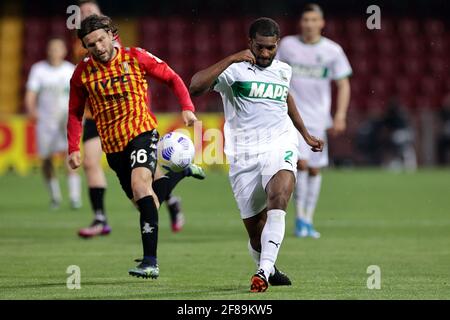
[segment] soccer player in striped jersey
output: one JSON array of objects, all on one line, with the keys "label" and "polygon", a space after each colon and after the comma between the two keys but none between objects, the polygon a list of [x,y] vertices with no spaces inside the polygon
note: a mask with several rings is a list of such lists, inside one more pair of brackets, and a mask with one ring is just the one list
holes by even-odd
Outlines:
[{"label": "soccer player in striped jersey", "polygon": [[[85,238],[90,238],[96,236],[109,234],[112,230],[107,221],[104,199],[107,185],[106,178],[101,165],[102,151],[100,138],[94,121],[88,107],[86,108],[83,126],[83,134],[82,138],[84,146],[84,154],[83,165],[89,190],[89,197],[94,215],[94,220],[88,227],[82,228],[77,232],[79,236]],[[184,215],[181,209],[181,198],[169,194],[166,200],[167,207],[170,216],[172,232],[180,232],[184,224]],[[97,1],[93,0],[80,0],[79,4],[81,15],[81,21],[92,14],[102,15]],[[183,173],[167,173],[169,179],[175,176],[175,179],[179,179],[179,175],[192,176],[199,179],[204,179],[205,175],[202,169],[193,163],[191,167],[187,168]],[[75,61],[78,62],[87,55],[87,50],[83,46],[81,40],[77,38],[74,44],[74,50]],[[116,33],[113,40],[114,46],[118,47],[122,46],[120,35]]]},{"label": "soccer player in striped jersey", "polygon": [[143,249],[143,259],[138,266],[129,270],[131,276],[156,278],[160,275],[157,259],[158,221],[158,209],[160,204],[172,190],[176,182],[172,179],[159,179],[162,175],[157,166],[156,146],[158,141],[157,122],[155,117],[148,107],[147,83],[146,76],[150,76],[166,83],[177,97],[182,109],[182,116],[186,125],[192,125],[197,119],[194,113],[195,109],[185,85],[179,76],[164,62],[143,49],[115,47],[113,41],[116,30],[112,25],[111,19],[105,16],[91,15],[82,22],[77,36],[82,40],[90,55],[77,65],[71,80],[68,123],[69,163],[72,168],[77,168],[81,165],[80,144],[84,106],[88,104],[101,139],[102,149],[106,153],[109,166],[114,170],[127,197],[135,203],[140,213],[140,226]]}]

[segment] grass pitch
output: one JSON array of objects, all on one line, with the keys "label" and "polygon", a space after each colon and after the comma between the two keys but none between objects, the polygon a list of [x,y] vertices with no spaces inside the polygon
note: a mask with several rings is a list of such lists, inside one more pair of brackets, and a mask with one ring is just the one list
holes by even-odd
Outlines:
[{"label": "grass pitch", "polygon": [[[164,206],[160,213],[160,234],[159,249],[160,279],[146,280],[130,277],[126,271],[135,264],[133,259],[142,257],[137,213],[121,191],[114,175],[108,172],[109,188],[106,195],[106,204],[109,220],[113,230],[110,236],[87,240],[79,239],[76,234],[77,229],[90,223],[92,217],[85,189],[83,210],[70,211],[67,199],[59,211],[49,211],[46,187],[38,174],[23,178],[10,174],[0,177],[0,299],[450,299],[450,172],[445,170],[422,171],[412,174],[399,174],[376,170],[324,171],[323,186],[315,221],[316,228],[322,233],[322,239],[298,239],[293,236],[294,214],[291,204],[287,217],[286,233],[277,264],[293,281],[293,287],[272,287],[264,294],[249,294],[249,281],[255,267],[247,251],[247,238],[225,174],[210,172],[206,181],[186,179],[180,183],[175,192],[183,198],[182,206],[187,218],[184,230],[178,234],[171,234],[168,215]],[[67,269],[72,264],[81,268],[81,290],[70,290],[66,287]],[[381,290],[368,290],[367,285],[367,268],[372,265],[380,266],[381,273]],[[64,192],[65,180],[61,178]]]}]

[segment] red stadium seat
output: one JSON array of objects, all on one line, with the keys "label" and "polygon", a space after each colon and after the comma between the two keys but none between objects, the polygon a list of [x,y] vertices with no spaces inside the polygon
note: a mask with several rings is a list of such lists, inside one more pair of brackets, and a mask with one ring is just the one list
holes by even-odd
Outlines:
[{"label": "red stadium seat", "polygon": [[219,26],[219,35],[227,38],[231,36],[236,35],[242,32],[243,30],[241,25],[241,21],[238,19],[233,18],[229,18],[222,21],[221,22]]},{"label": "red stadium seat", "polygon": [[197,54],[192,57],[191,62],[194,70],[204,69],[205,68],[217,62],[223,58],[225,58],[216,54],[206,53],[202,53],[204,54]]},{"label": "red stadium seat", "polygon": [[364,109],[368,111],[366,112],[371,112],[369,111],[375,109],[378,110],[384,110],[387,108],[388,100],[386,99],[380,99],[370,98],[366,100],[363,110]]},{"label": "red stadium seat", "polygon": [[218,34],[219,38],[219,52],[220,56],[224,56],[246,48],[246,34],[242,26],[242,22],[238,19],[230,18],[221,22],[219,26],[219,30]]},{"label": "red stadium seat", "polygon": [[47,33],[48,26],[47,22],[43,19],[39,18],[33,18],[32,17],[24,19],[24,34],[25,38],[34,38],[34,37],[43,35]]},{"label": "red stadium seat", "polygon": [[362,36],[355,41],[350,41],[348,45],[349,53],[356,54],[362,54],[362,55],[366,54],[370,51],[372,50],[372,46],[373,42],[369,39],[366,39],[366,38]]},{"label": "red stadium seat", "polygon": [[410,57],[407,56],[402,58],[401,62],[402,68],[403,73],[407,75],[414,75],[412,76],[419,75],[423,75],[424,69],[425,71],[424,61],[422,58]]},{"label": "red stadium seat", "polygon": [[335,18],[327,18],[326,21],[323,35],[325,36],[332,39],[336,37],[340,37],[344,32],[344,27],[341,19]]},{"label": "red stadium seat", "polygon": [[419,37],[417,35],[413,37],[406,37],[402,38],[402,44],[401,48],[404,55],[415,56],[421,56],[425,54],[425,42],[423,38]]},{"label": "red stadium seat", "polygon": [[285,17],[275,17],[275,20],[279,25],[281,32],[281,37],[287,36],[288,35],[295,34],[298,32],[297,29],[297,19],[292,19],[294,20],[288,19],[283,18]]},{"label": "red stadium seat", "polygon": [[408,18],[403,18],[398,21],[397,26],[397,30],[400,37],[404,37],[415,36],[418,34],[419,30],[419,24],[417,20],[418,19]]},{"label": "red stadium seat", "polygon": [[159,18],[155,17],[146,17],[141,20],[141,32],[145,35],[149,35],[153,37],[161,36],[166,30],[166,26],[163,20]]},{"label": "red stadium seat", "polygon": [[424,30],[426,35],[430,37],[444,36],[445,32],[445,26],[444,21],[436,19],[429,19],[424,22]]},{"label": "red stadium seat", "polygon": [[435,76],[436,77],[440,76],[444,76],[449,73],[450,67],[450,59],[446,58],[442,58],[441,56],[430,56],[429,60],[428,61],[429,72],[431,76]]},{"label": "red stadium seat", "polygon": [[171,55],[177,55],[182,54],[188,52],[190,53],[192,42],[188,37],[182,34],[177,33],[168,38],[171,39],[167,42],[167,46],[168,54]]},{"label": "red stadium seat", "polygon": [[444,77],[444,85],[443,90],[444,94],[450,94],[450,77],[447,72],[447,76],[446,80]]},{"label": "red stadium seat", "polygon": [[415,109],[432,109],[432,104],[433,106],[432,99],[428,96],[424,96],[420,95],[422,96],[417,96],[415,99]]},{"label": "red stadium seat", "polygon": [[394,79],[394,94],[401,96],[413,96],[416,91],[416,89],[417,79],[415,78],[404,76],[399,76]]},{"label": "red stadium seat", "polygon": [[58,17],[56,18],[52,18],[49,22],[49,36],[57,36],[65,38],[66,38],[71,35],[70,34],[69,30],[67,29],[66,22],[65,18],[62,18]]},{"label": "red stadium seat", "polygon": [[343,48],[344,52],[349,53],[351,50],[349,46],[351,41],[348,37],[342,36],[339,37],[334,37],[334,38],[330,40],[332,40],[338,44]]},{"label": "red stadium seat", "polygon": [[382,57],[382,56],[377,58],[376,65],[376,73],[381,77],[387,79],[391,79],[396,76],[397,76],[399,71],[398,64],[396,60],[389,57]]},{"label": "red stadium seat", "polygon": [[396,30],[395,25],[392,18],[391,18],[387,16],[386,17],[382,17],[381,22],[381,29],[371,30],[371,35],[372,33],[374,37],[378,39],[389,38],[393,37],[396,33]]},{"label": "red stadium seat", "polygon": [[408,109],[412,109],[415,108],[416,102],[416,95],[410,95],[412,94],[404,95],[400,95],[397,95],[398,100],[401,105],[407,107]]},{"label": "red stadium seat", "polygon": [[350,62],[352,66],[353,72],[356,75],[368,75],[372,73],[373,71],[373,66],[372,62],[363,55],[354,55],[350,57]]},{"label": "red stadium seat", "polygon": [[197,112],[203,112],[208,111],[208,101],[207,96],[204,96],[196,98],[195,99],[193,102],[195,106]]},{"label": "red stadium seat", "polygon": [[421,92],[425,95],[432,96],[441,94],[442,89],[443,85],[443,81],[442,79],[438,79],[431,76],[427,76],[422,78],[421,78],[419,82],[419,86],[420,92]]},{"label": "red stadium seat", "polygon": [[396,55],[398,52],[399,42],[398,44],[398,39],[397,39],[391,35],[384,37],[380,37],[377,39],[375,44],[377,48],[377,53],[382,56],[389,56]]},{"label": "red stadium seat", "polygon": [[367,32],[368,31],[365,18],[357,17],[352,17],[344,20],[345,34],[346,36],[357,37],[355,36],[360,36]]},{"label": "red stadium seat", "polygon": [[167,24],[167,28],[168,36],[181,35],[179,34],[189,33],[190,29],[190,24],[187,19],[181,17],[173,16],[166,20]]},{"label": "red stadium seat", "polygon": [[355,76],[355,77],[350,80],[351,82],[351,100],[360,100],[365,98],[369,96],[367,86],[367,82],[364,77]]},{"label": "red stadium seat", "polygon": [[387,99],[390,95],[392,90],[391,89],[391,83],[384,78],[378,77],[374,77],[370,80],[368,88],[369,96],[370,98],[383,99]]},{"label": "red stadium seat", "polygon": [[217,47],[217,34],[214,29],[214,24],[206,22],[202,22],[202,23],[195,27],[192,35],[193,47],[196,53],[201,54],[206,54],[212,51],[216,51]]},{"label": "red stadium seat", "polygon": [[448,37],[449,41],[446,40],[445,36],[439,35],[435,36],[431,36],[425,39],[427,50],[433,55],[447,56],[448,54],[448,49],[450,46],[450,37]]}]

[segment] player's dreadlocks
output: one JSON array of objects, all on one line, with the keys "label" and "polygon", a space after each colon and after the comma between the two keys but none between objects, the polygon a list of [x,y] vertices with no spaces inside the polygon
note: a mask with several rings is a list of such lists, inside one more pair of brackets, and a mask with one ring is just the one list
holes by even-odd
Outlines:
[{"label": "player's dreadlocks", "polygon": [[95,14],[88,17],[81,22],[81,26],[77,33],[79,39],[81,40],[88,34],[97,30],[102,29],[106,31],[111,31],[115,37],[118,33],[117,27],[113,26],[111,18],[104,16],[100,16]]}]

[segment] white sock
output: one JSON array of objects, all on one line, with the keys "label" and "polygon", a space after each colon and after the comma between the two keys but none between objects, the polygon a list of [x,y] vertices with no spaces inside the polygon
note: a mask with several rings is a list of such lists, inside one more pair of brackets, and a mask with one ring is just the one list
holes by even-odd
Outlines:
[{"label": "white sock", "polygon": [[101,222],[106,222],[106,218],[104,213],[102,212],[104,211],[99,210],[95,212],[95,220]]},{"label": "white sock", "polygon": [[261,238],[262,249],[261,254],[260,263],[260,267],[264,272],[267,279],[273,271],[275,262],[277,258],[280,247],[284,237],[285,231],[285,218],[286,212],[282,210],[276,209],[267,211],[267,220],[265,225],[262,231]]},{"label": "white sock", "polygon": [[304,170],[302,171],[298,170],[297,175],[296,184],[294,192],[294,200],[295,204],[296,216],[299,219],[306,220],[306,215],[305,211],[308,188],[308,171]]},{"label": "white sock", "polygon": [[[254,261],[256,265],[257,269],[259,269],[260,263],[260,261],[261,253],[255,250],[252,246],[249,239],[248,244],[248,249],[250,254]],[[270,272],[270,275],[273,275],[275,271],[274,267]]]},{"label": "white sock", "polygon": [[248,248],[249,252],[255,263],[257,267],[258,268],[259,268],[260,260],[261,253],[255,250],[252,246],[249,239],[248,244]]},{"label": "white sock", "polygon": [[47,181],[51,199],[54,201],[61,202],[62,200],[62,196],[58,179],[55,177],[54,177]]},{"label": "white sock", "polygon": [[315,210],[318,200],[320,192],[321,186],[322,177],[320,174],[315,176],[310,176],[308,180],[308,193],[306,203],[306,222],[312,224],[313,222],[313,218]]},{"label": "white sock", "polygon": [[68,184],[70,200],[72,201],[79,202],[81,199],[81,180],[79,175],[77,174],[72,173],[68,175]]}]

